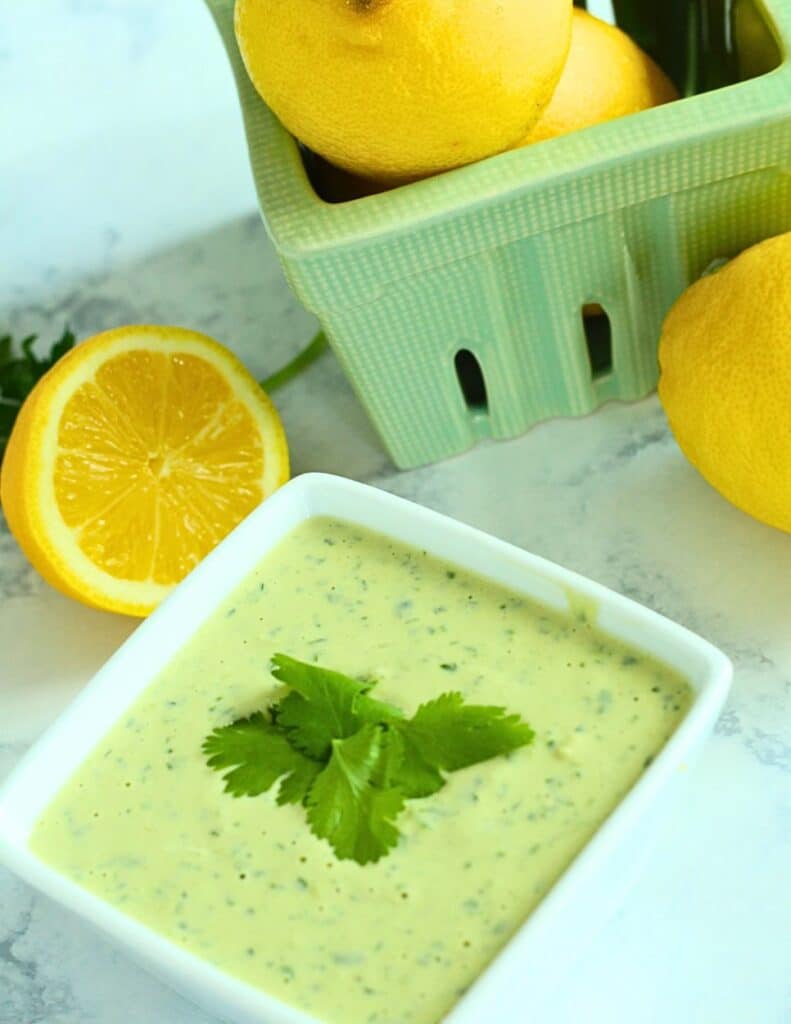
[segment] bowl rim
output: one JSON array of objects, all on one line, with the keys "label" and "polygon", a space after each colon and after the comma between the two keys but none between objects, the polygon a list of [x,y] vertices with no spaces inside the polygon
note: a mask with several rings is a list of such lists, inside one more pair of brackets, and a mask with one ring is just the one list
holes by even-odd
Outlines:
[{"label": "bowl rim", "polygon": [[[87,920],[183,995],[204,1005],[224,1006],[251,1019],[256,1013],[274,1024],[319,1024],[315,1018],[216,968],[48,866],[27,845],[34,822],[71,774],[180,647],[273,546],[298,523],[314,516],[333,515],[375,529],[384,520],[389,526],[379,532],[413,545],[416,536],[426,550],[450,560],[477,573],[482,565],[492,565],[491,579],[520,576],[522,592],[535,596],[546,583],[546,603],[573,611],[573,597],[597,603],[597,628],[619,637],[611,622],[622,619],[623,628],[645,636],[643,649],[656,656],[648,637],[676,648],[697,665],[697,678],[688,677],[695,693],[689,710],[660,752],[503,948],[444,1019],[455,1024],[474,1024],[498,983],[539,946],[556,912],[603,864],[705,739],[726,699],[732,675],[731,662],[718,648],[673,621],[594,581],[448,517],[374,487],[327,474],[311,473],[294,478],[254,511],[180,584],[158,610],[136,629],[22,759],[0,789],[0,861],[40,891]],[[53,781],[50,764],[65,765],[65,772]],[[357,509],[357,515],[341,515],[334,507]]]}]

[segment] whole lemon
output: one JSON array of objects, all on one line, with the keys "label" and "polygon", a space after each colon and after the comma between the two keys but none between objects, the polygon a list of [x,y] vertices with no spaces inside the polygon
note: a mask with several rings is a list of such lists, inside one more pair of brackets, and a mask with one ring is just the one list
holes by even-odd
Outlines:
[{"label": "whole lemon", "polygon": [[524,136],[548,104],[561,73],[570,43],[572,0],[236,0],[235,32],[244,61],[255,88],[288,130],[311,149],[342,169],[384,183],[407,181],[463,165],[507,149]]},{"label": "whole lemon", "polygon": [[791,232],[754,245],[716,272],[697,281],[678,299],[664,322],[659,348],[660,374],[659,395],[680,448],[707,480],[737,507],[761,521],[791,533]]},{"label": "whole lemon", "polygon": [[558,85],[547,108],[537,123],[520,142],[521,146],[545,140],[659,105],[678,98],[674,85],[654,61],[621,30],[579,9],[574,9],[571,44],[567,62]]}]

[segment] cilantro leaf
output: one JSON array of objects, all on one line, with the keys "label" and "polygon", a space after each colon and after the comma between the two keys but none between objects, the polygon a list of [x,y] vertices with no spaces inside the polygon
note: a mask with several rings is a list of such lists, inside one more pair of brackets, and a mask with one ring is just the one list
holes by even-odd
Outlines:
[{"label": "cilantro leaf", "polygon": [[295,767],[291,774],[283,778],[279,787],[277,799],[278,805],[295,804],[304,804],[311,787],[316,778],[322,770],[321,763],[305,758],[303,762],[299,767]]},{"label": "cilantro leaf", "polygon": [[393,706],[367,696],[367,692],[376,684],[372,681],[364,682],[310,663],[302,662],[283,654],[276,654],[272,660],[272,674],[293,691],[271,709],[272,716],[279,727],[287,731],[291,742],[309,756],[318,759],[327,759],[333,740],[351,736],[366,722],[376,723],[400,716],[401,712]]},{"label": "cilantro leaf", "polygon": [[307,798],[308,820],[314,835],[327,839],[339,859],[352,859],[361,864],[377,861],[396,845],[399,834],[394,822],[404,805],[404,794],[396,788],[379,788],[373,784],[382,753],[383,730],[376,725],[366,724],[350,738],[333,740],[329,763],[315,781]]},{"label": "cilantro leaf", "polygon": [[400,727],[395,727],[393,731],[398,737],[402,746],[403,753],[401,761],[394,778],[394,784],[400,788],[408,798],[425,798],[439,791],[445,784],[445,780],[437,765],[426,759],[421,748],[421,739],[410,727],[410,722]]},{"label": "cilantro leaf", "polygon": [[[287,735],[290,743],[305,754],[319,762],[325,761],[329,753],[333,735],[324,710],[321,705],[313,704],[297,693],[291,693],[269,709],[276,725]],[[350,735],[353,729],[343,735]]]},{"label": "cilantro leaf", "polygon": [[399,732],[388,728],[381,730],[379,753],[372,776],[373,783],[380,788],[399,788],[407,795],[399,783],[403,771],[405,751],[404,742]]},{"label": "cilantro leaf", "polygon": [[207,765],[217,771],[232,769],[223,776],[226,791],[235,796],[256,796],[270,789],[277,780],[285,776],[281,784],[278,803],[298,802],[303,799],[321,766],[312,763],[299,751],[293,748],[284,735],[259,712],[224,727],[217,728],[205,739],[202,750],[208,756]]},{"label": "cilantro leaf", "polygon": [[465,705],[462,693],[448,692],[429,702],[423,704],[404,728],[408,746],[417,751],[426,764],[447,771],[455,771],[510,752],[530,743],[534,736],[533,730],[515,714],[507,714],[503,707],[479,705]]},{"label": "cilantro leaf", "polygon": [[1,461],[15,421],[23,402],[39,379],[75,344],[75,336],[66,327],[61,337],[52,347],[48,356],[39,359],[32,350],[36,335],[26,336],[19,344],[20,354],[15,357],[13,341],[10,335],[0,335],[0,459]]},{"label": "cilantro leaf", "polygon": [[272,675],[294,691],[272,709],[277,726],[288,731],[291,742],[310,756],[322,759],[327,756],[333,739],[350,737],[360,724],[354,712],[355,699],[373,684],[365,684],[342,674],[300,661],[283,654],[275,654],[272,660]]},{"label": "cilantro leaf", "polygon": [[403,712],[395,706],[371,697],[368,693],[363,693],[355,700],[354,711],[360,723],[381,724],[403,719]]}]

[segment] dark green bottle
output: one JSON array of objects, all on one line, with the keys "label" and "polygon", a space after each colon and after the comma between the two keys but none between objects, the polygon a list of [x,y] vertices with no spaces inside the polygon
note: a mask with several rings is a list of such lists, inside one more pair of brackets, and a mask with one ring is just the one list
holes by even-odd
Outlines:
[{"label": "dark green bottle", "polygon": [[[729,47],[729,27],[733,0],[612,0],[617,23],[653,58],[672,79],[681,93],[686,95],[720,87],[736,80],[737,76],[733,55]],[[583,0],[577,6],[587,6]]]}]

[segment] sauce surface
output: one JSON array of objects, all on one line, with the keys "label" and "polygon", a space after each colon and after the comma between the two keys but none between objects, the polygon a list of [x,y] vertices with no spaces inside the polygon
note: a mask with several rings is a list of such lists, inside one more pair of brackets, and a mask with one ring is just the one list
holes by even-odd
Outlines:
[{"label": "sauce surface", "polygon": [[[330,1024],[436,1024],[504,945],[672,734],[690,704],[691,690],[679,674],[597,632],[580,616],[562,616],[490,581],[356,526],[314,517],[291,532],[220,607],[110,731],[46,809],[31,838],[32,851],[67,876],[207,961]],[[398,823],[403,839],[394,851],[374,866],[336,861],[329,846],[310,834],[302,807],[276,807],[272,793],[237,800],[222,792],[222,778],[206,766],[200,743],[213,728],[265,707],[283,691],[267,670],[275,651],[379,682],[374,694],[412,713],[422,701],[456,689],[472,702],[502,705],[531,723],[537,737],[528,748],[451,775],[441,793],[408,804]]]}]

